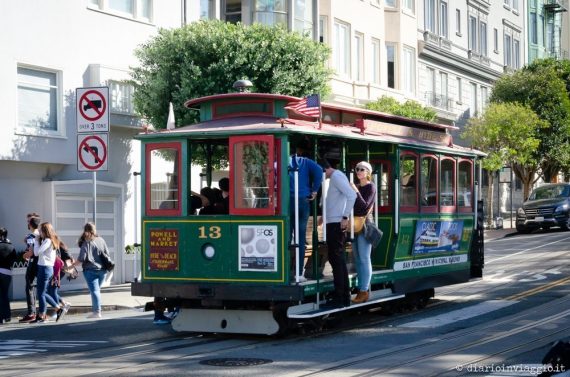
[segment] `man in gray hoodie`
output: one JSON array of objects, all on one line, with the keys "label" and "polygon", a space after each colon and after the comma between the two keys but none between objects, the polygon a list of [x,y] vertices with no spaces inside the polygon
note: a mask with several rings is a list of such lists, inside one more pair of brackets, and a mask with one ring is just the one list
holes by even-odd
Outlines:
[{"label": "man in gray hoodie", "polygon": [[333,168],[327,160],[322,160],[321,164],[325,171],[326,176],[329,180],[329,184],[326,197],[326,232],[329,262],[332,266],[335,291],[334,298],[324,306],[332,308],[350,306],[350,293],[348,271],[345,255],[345,250],[346,232],[348,227],[349,217],[356,199],[356,193],[352,188],[346,175],[342,172]]}]

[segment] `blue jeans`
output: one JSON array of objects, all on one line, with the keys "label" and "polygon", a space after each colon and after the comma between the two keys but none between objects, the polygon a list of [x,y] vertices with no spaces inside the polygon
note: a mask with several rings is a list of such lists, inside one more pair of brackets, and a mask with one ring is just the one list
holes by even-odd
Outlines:
[{"label": "blue jeans", "polygon": [[59,306],[54,300],[47,292],[53,272],[53,266],[44,266],[38,265],[37,276],[37,296],[39,303],[39,314],[43,315],[46,314],[47,308],[47,303],[56,308]]},{"label": "blue jeans", "polygon": [[353,249],[353,253],[358,279],[358,287],[360,291],[368,291],[370,287],[370,282],[372,274],[371,253],[372,249],[372,245],[368,242],[364,236],[364,232],[362,232],[355,237],[355,240],[352,245]]},{"label": "blue jeans", "polygon": [[[298,210],[299,222],[299,250],[298,254],[299,266],[299,275],[302,276],[303,272],[304,261],[306,244],[306,233],[307,225],[310,214],[311,201],[309,201],[305,198],[299,198],[299,206]],[[290,198],[291,232],[293,242],[294,242],[295,218],[295,203],[294,198]]]},{"label": "blue jeans", "polygon": [[106,272],[105,270],[88,269],[83,271],[85,280],[86,280],[91,296],[92,302],[92,309],[93,313],[100,313],[101,311],[100,288],[104,280],[105,280]]}]

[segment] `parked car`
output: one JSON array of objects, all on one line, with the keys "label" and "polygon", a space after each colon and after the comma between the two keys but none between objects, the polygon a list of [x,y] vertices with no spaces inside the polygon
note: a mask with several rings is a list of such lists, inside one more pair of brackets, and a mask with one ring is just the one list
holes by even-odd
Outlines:
[{"label": "parked car", "polygon": [[570,183],[563,183],[559,184],[549,184],[538,187],[533,190],[527,201],[524,202],[522,207],[517,210],[516,228],[519,233],[529,233],[533,230],[540,228],[547,229],[554,226],[558,226],[565,230],[570,230]]}]

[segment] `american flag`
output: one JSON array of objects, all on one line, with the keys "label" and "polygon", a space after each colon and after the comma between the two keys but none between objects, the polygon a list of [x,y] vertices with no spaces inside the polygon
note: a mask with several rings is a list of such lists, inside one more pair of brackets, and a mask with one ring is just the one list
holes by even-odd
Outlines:
[{"label": "american flag", "polygon": [[289,109],[297,113],[308,116],[313,117],[320,117],[320,99],[318,94],[313,94],[302,99],[298,101],[290,102],[285,106],[285,109]]}]

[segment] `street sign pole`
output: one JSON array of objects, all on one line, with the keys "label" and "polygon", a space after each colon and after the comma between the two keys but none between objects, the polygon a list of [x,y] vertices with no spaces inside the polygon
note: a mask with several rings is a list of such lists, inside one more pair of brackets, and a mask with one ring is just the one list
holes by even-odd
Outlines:
[{"label": "street sign pole", "polygon": [[96,212],[97,204],[96,202],[97,198],[97,171],[93,171],[93,222],[96,226]]}]

